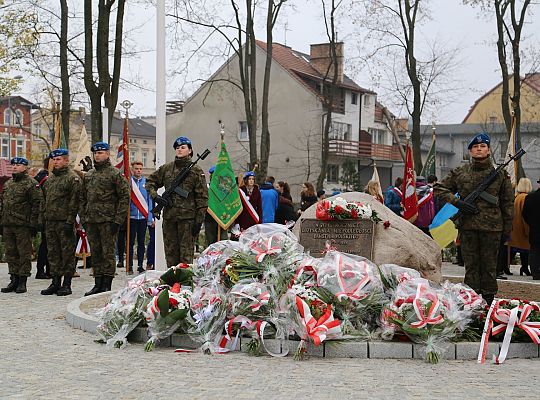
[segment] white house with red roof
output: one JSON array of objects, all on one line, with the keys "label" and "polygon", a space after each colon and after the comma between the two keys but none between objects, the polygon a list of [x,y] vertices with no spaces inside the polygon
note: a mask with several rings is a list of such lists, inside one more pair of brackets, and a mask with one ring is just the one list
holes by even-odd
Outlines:
[{"label": "white house with red roof", "polygon": [[[306,181],[315,182],[320,170],[321,144],[325,113],[321,90],[329,63],[329,43],[311,45],[309,55],[280,44],[274,43],[270,83],[269,109],[271,145],[268,173],[277,179],[289,182],[293,196],[297,196],[302,183]],[[361,87],[343,73],[343,43],[339,43],[338,49],[338,97],[332,117],[332,128],[329,146],[330,157],[325,188],[330,190],[341,187],[340,180],[343,162],[347,159],[353,160],[361,172],[362,183],[366,184],[372,174],[371,164],[376,160],[383,187],[391,182],[393,164],[401,162],[400,154],[388,128],[375,92]],[[242,91],[230,82],[239,83],[238,59],[234,55],[224,64],[184,102],[182,107],[167,115],[167,140],[172,144],[176,136],[185,135],[192,139],[196,153],[207,147],[213,149],[220,139],[220,121],[225,125],[225,139],[235,171],[240,173],[246,170],[249,160],[249,144]],[[257,86],[259,98],[259,121],[266,52],[266,43],[257,40],[256,59]],[[207,170],[216,161],[217,151],[200,164]],[[172,147],[168,155],[173,158]]]}]

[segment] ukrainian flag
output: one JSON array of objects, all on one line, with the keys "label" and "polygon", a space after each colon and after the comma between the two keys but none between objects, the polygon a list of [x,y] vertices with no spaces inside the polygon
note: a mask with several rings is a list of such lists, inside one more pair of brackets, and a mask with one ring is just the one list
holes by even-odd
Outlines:
[{"label": "ukrainian flag", "polygon": [[457,238],[458,232],[453,222],[450,218],[456,214],[459,210],[450,203],[446,203],[435,216],[429,227],[429,230],[432,237],[441,249],[446,247]]}]

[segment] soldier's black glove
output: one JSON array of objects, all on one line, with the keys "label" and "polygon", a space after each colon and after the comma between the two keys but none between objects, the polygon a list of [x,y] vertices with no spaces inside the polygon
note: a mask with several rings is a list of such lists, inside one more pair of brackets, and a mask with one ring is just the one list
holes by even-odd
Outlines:
[{"label": "soldier's black glove", "polygon": [[120,226],[119,224],[112,222],[110,225],[110,229],[112,234],[115,235],[118,233]]},{"label": "soldier's black glove", "polygon": [[31,227],[30,230],[31,236],[32,238],[36,237],[38,232],[38,228],[36,227]]},{"label": "soldier's black glove", "polygon": [[173,203],[169,200],[171,199],[166,199],[158,195],[158,196],[155,197],[154,200],[155,203],[160,205],[164,208],[166,207],[170,207],[172,204]]},{"label": "soldier's black glove", "polygon": [[466,214],[476,214],[478,213],[478,209],[473,205],[469,203],[459,199],[454,205],[460,210]]},{"label": "soldier's black glove", "polygon": [[74,231],[74,228],[72,223],[67,223],[67,221],[64,225],[63,229],[65,234],[68,235],[72,235]]},{"label": "soldier's black glove", "polygon": [[197,237],[200,232],[200,231],[202,227],[202,223],[200,223],[196,221],[194,221],[194,223],[192,227],[192,233],[193,237]]},{"label": "soldier's black glove", "polygon": [[92,160],[90,156],[86,156],[83,160],[81,160],[79,164],[81,165],[83,171],[87,172],[91,170],[93,166]]}]

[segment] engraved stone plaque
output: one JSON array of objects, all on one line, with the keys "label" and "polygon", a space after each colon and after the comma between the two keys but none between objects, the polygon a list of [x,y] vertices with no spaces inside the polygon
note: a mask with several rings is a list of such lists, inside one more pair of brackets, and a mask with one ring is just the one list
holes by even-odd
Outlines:
[{"label": "engraved stone plaque", "polygon": [[332,247],[340,251],[372,259],[374,222],[370,220],[361,219],[357,220],[342,220],[322,221],[315,219],[306,219],[301,222],[299,237],[300,244],[314,257],[322,257],[323,253],[326,248],[326,242],[330,241]]}]

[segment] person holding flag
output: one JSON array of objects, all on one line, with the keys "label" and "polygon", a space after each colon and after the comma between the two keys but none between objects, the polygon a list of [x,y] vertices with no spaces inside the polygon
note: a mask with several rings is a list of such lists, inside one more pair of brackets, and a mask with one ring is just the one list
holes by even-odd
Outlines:
[{"label": "person holding flag", "polygon": [[502,235],[509,236],[512,227],[514,195],[510,179],[506,171],[499,172],[496,178],[486,190],[487,195],[480,197],[472,204],[463,200],[480,185],[484,178],[495,170],[490,155],[490,137],[485,133],[479,133],[469,142],[468,147],[471,159],[470,163],[453,169],[441,182],[434,185],[434,194],[440,197],[441,201],[447,202],[458,208],[461,215],[454,220],[459,231],[465,270],[464,282],[482,296],[489,305],[498,291],[496,271],[499,243]]},{"label": "person holding flag", "polygon": [[97,142],[91,148],[94,160],[94,167],[88,172],[84,176],[79,205],[79,215],[88,235],[91,249],[95,283],[93,288],[84,294],[86,296],[111,290],[112,281],[115,275],[115,247],[119,228],[125,219],[130,199],[130,190],[128,182],[122,175],[121,171],[111,165],[109,144],[102,142]]},{"label": "person holding flag", "polygon": [[129,271],[133,271],[133,248],[136,237],[137,239],[137,255],[138,267],[137,271],[140,273],[144,272],[143,264],[145,252],[145,242],[147,226],[152,225],[153,220],[153,216],[149,208],[151,200],[146,188],[146,179],[143,175],[143,163],[140,161],[135,161],[131,163],[131,190],[130,194],[131,198],[130,207],[130,227],[129,250],[129,258],[128,263],[129,267]]}]

